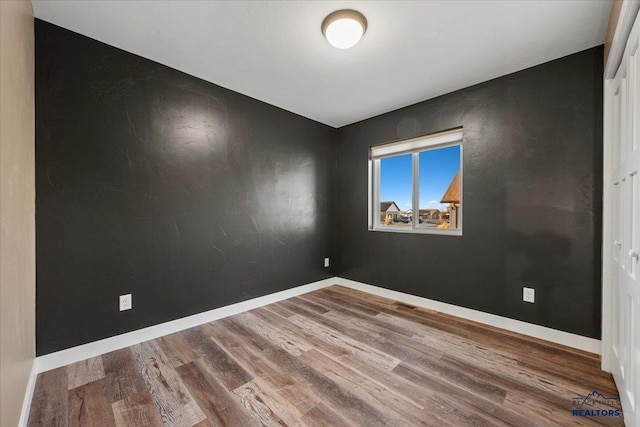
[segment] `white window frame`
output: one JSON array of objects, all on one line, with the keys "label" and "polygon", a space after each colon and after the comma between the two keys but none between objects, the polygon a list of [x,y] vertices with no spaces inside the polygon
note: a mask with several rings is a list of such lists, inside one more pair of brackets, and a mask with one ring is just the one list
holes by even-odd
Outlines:
[{"label": "white window frame", "polygon": [[[368,173],[369,177],[368,194],[368,231],[446,235],[451,236],[462,236],[463,224],[463,211],[464,207],[463,198],[463,128],[455,129],[401,141],[385,144],[370,147]],[[421,226],[419,222],[419,156],[421,152],[459,145],[460,149],[460,194],[461,199],[458,217],[459,227],[454,229],[443,229]],[[380,220],[380,160],[387,157],[399,156],[405,154],[412,154],[412,208],[413,212],[411,227],[389,225],[381,227]]]}]

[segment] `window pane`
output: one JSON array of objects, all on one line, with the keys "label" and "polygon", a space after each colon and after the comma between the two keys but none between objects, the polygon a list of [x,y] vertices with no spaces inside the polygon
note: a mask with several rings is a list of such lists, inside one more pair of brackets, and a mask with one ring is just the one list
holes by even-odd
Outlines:
[{"label": "window pane", "polygon": [[398,156],[388,157],[380,159],[380,227],[395,226],[411,227],[412,203],[412,154],[406,154]]},{"label": "window pane", "polygon": [[422,228],[458,229],[460,225],[461,199],[460,153],[461,145],[423,151],[419,153],[419,223]]}]

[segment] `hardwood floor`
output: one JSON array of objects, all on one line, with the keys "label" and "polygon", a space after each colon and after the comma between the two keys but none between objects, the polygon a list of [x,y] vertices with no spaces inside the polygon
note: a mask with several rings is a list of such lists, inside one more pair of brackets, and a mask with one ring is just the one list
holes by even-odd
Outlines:
[{"label": "hardwood floor", "polygon": [[333,286],[44,373],[38,377],[29,420],[29,426],[152,426],[165,424],[172,426],[266,426],[283,425],[338,426],[412,425],[455,426],[623,425],[621,416],[572,416],[572,410],[619,410],[616,400],[572,401],[596,390],[607,398],[619,396],[610,375],[600,370],[598,356],[337,286]]}]

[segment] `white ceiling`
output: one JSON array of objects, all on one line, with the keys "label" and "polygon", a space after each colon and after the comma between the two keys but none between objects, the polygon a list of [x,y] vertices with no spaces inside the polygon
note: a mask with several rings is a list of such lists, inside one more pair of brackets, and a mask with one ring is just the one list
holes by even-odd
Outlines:
[{"label": "white ceiling", "polygon": [[[36,17],[279,107],[332,126],[338,127],[580,51],[603,43],[612,0],[470,1],[279,1],[56,1],[32,0]],[[343,8],[357,9],[368,18],[368,29],[360,43],[348,50],[333,49],[322,36],[320,26],[327,13]]]}]

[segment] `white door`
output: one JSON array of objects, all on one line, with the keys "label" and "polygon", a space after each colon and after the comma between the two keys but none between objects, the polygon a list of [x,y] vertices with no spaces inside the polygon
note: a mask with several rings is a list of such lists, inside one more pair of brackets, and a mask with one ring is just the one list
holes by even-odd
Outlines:
[{"label": "white door", "polygon": [[605,224],[609,229],[608,240],[602,244],[609,246],[610,273],[608,277],[610,293],[609,298],[610,329],[603,332],[612,334],[605,341],[611,346],[611,369],[619,391],[627,426],[640,427],[640,283],[638,276],[640,272],[640,177],[640,97],[640,18],[638,18],[630,35],[620,68],[613,81],[607,84],[606,100],[609,110],[607,129],[607,143],[611,144],[610,154],[611,176],[604,182],[611,187],[608,191],[611,224]]}]

